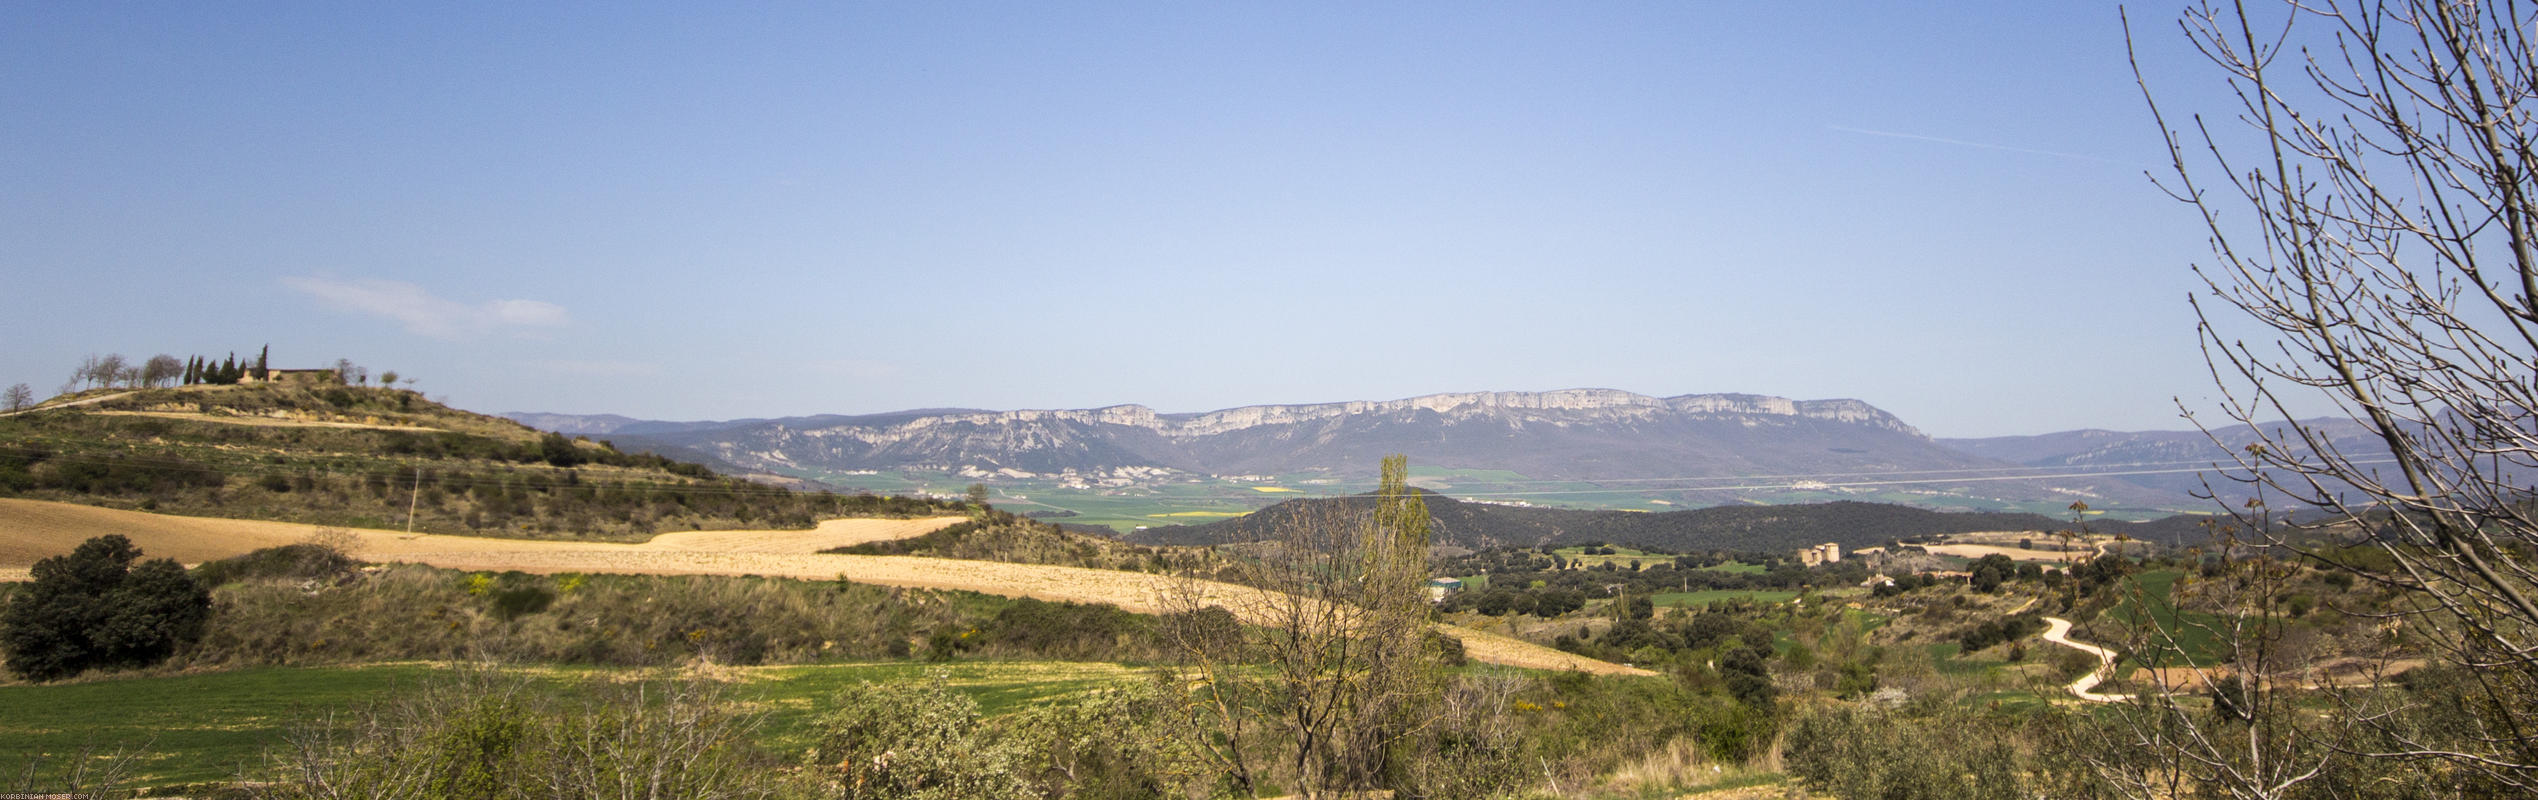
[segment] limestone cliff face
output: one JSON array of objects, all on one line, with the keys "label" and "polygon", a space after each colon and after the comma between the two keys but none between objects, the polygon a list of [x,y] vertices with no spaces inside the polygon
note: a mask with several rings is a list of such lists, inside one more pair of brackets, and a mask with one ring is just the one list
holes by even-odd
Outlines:
[{"label": "limestone cliff face", "polygon": [[[1873,453],[1935,448],[1921,433],[1885,412],[1855,400],[1800,401],[1750,394],[1712,394],[1659,398],[1608,389],[1572,389],[1559,391],[1450,393],[1384,401],[1252,406],[1191,414],[1161,414],[1138,404],[1074,410],[967,411],[793,421],[693,434],[687,444],[742,464],[819,466],[836,469],[888,468],[1017,470],[1033,473],[1151,468],[1226,474],[1359,469],[1383,453],[1405,452],[1421,463],[1528,470],[1546,477],[1587,477],[1706,467],[1756,469],[1772,464],[1818,463],[1826,451]],[[1796,448],[1796,462],[1771,454],[1776,448]],[[1932,460],[1916,455],[1878,462]]]},{"label": "limestone cliff face", "polygon": [[897,426],[890,432],[854,426],[831,428],[872,441],[903,438],[906,434],[948,426],[1029,427],[1051,424],[1108,425],[1142,428],[1173,440],[1206,437],[1253,428],[1414,411],[1433,412],[1449,422],[1481,420],[1597,422],[1646,419],[1670,413],[1692,415],[1752,415],[1794,417],[1866,425],[1916,436],[1921,433],[1883,411],[1858,400],[1793,401],[1785,398],[1744,394],[1711,394],[1658,398],[1610,389],[1573,389],[1543,392],[1487,392],[1436,394],[1390,401],[1355,401],[1325,404],[1248,406],[1196,414],[1163,415],[1136,404],[1085,410],[1031,410],[922,417]]}]

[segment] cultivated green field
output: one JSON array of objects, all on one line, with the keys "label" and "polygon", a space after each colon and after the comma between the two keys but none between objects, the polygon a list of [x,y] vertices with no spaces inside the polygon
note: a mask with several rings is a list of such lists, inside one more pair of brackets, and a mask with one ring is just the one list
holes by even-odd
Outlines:
[{"label": "cultivated green field", "polygon": [[[254,669],[196,675],[115,678],[63,684],[0,686],[0,769],[15,774],[39,758],[50,768],[86,749],[101,755],[121,750],[133,753],[134,782],[148,786],[227,780],[260,770],[266,749],[281,744],[295,728],[438,681],[455,679],[461,667],[446,664],[396,663],[358,666]],[[736,698],[764,714],[760,743],[773,753],[798,752],[811,743],[813,722],[825,711],[820,700],[860,681],[913,681],[941,671],[952,689],[974,698],[988,715],[1006,714],[1029,704],[1142,679],[1137,668],[1103,663],[1019,662],[965,662],[948,664],[880,663],[731,669]],[[660,671],[566,667],[500,668],[507,675],[565,686],[585,679],[668,674]]]},{"label": "cultivated green field", "polygon": [[2171,666],[2186,659],[2205,665],[2220,663],[2227,654],[2227,646],[2215,632],[2226,629],[2221,620],[2208,613],[2178,609],[2169,598],[2174,586],[2184,573],[2174,568],[2141,572],[2129,581],[2140,589],[2137,594],[2125,590],[2124,599],[2106,613],[2107,620],[2120,625],[2154,625],[2176,637],[2177,649],[2158,648],[2152,655],[2155,666]]}]

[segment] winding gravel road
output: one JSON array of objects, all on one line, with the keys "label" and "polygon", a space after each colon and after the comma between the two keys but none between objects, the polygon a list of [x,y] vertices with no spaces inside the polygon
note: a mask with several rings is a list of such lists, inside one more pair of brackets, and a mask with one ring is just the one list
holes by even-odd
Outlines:
[{"label": "winding gravel road", "polygon": [[2089,653],[2098,659],[2100,667],[2068,684],[2068,690],[2083,701],[2104,703],[2129,701],[2135,696],[2128,694],[2104,694],[2093,692],[2094,688],[2113,676],[2115,653],[2109,649],[2072,640],[2066,636],[2073,626],[2069,620],[2056,617],[2045,617],[2048,627],[2042,636],[2047,641]]}]

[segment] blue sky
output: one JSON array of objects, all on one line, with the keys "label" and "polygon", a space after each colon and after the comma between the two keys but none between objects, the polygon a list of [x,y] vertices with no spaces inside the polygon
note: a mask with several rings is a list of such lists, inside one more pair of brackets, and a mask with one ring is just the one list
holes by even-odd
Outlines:
[{"label": "blue sky", "polygon": [[[1939,436],[2182,426],[2171,398],[2210,398],[2186,302],[2205,234],[2143,176],[2165,160],[2128,68],[2112,3],[830,4],[726,6],[22,3],[0,8],[0,376],[49,394],[84,354],[221,353],[271,344],[278,366],[317,366],[347,357],[463,407],[699,419],[944,407],[1065,408],[1135,402],[1169,411],[1471,391],[1607,387],[1658,395],[1733,392],[1868,400]],[[2166,23],[2151,22],[2145,58],[2182,104],[2210,86]]]}]

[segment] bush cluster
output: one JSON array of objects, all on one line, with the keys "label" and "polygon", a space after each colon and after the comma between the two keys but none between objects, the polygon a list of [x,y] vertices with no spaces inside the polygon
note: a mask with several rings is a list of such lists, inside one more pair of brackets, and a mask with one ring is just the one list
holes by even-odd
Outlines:
[{"label": "bush cluster", "polygon": [[319,581],[331,582],[350,576],[358,570],[359,564],[335,548],[319,543],[306,542],[261,549],[238,556],[204,563],[193,569],[194,578],[205,587],[216,587],[235,582],[254,580]]},{"label": "bush cluster", "polygon": [[1135,545],[1104,537],[1073,532],[1053,524],[999,510],[991,509],[972,513],[972,518],[916,537],[859,544],[825,551],[832,553],[867,555],[912,555],[1080,567],[1139,572],[1210,573],[1221,563],[1211,552],[1197,548]]},{"label": "bush cluster", "polygon": [[11,672],[31,680],[45,681],[69,677],[89,669],[138,667],[158,663],[201,635],[211,607],[208,593],[171,558],[136,562],[143,553],[121,535],[107,535],[85,541],[70,554],[43,559],[33,567],[32,582],[18,589],[0,614],[0,646],[7,648],[6,665]]},{"label": "bush cluster", "polygon": [[2046,625],[2039,615],[2025,614],[2017,616],[1994,618],[1970,627],[1958,635],[1962,653],[1970,653],[2003,643],[2019,639],[2042,632]]},{"label": "bush cluster", "polygon": [[1798,718],[1788,731],[1783,759],[1787,770],[1812,788],[1846,800],[2019,800],[2035,796],[2020,765],[2028,762],[2012,743],[2026,739],[2011,722],[1984,713],[1934,705],[1900,712],[1843,706],[1826,707]]},{"label": "bush cluster", "polygon": [[1110,606],[1056,603],[955,592],[897,589],[847,582],[711,576],[543,575],[454,571],[414,565],[391,565],[310,584],[303,569],[262,565],[302,564],[303,544],[204,565],[200,574],[218,578],[217,607],[199,643],[182,654],[185,665],[201,667],[343,663],[376,660],[495,658],[508,661],[624,666],[666,666],[702,659],[729,664],[791,664],[903,658],[930,652],[941,658],[1046,658],[1140,662],[1162,659],[1151,620]]}]

